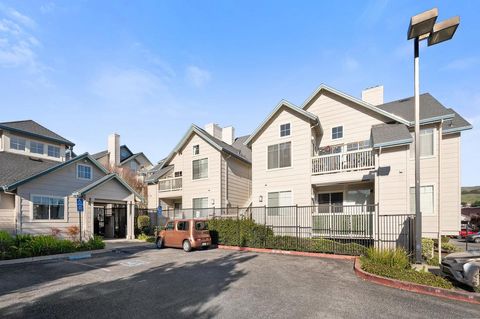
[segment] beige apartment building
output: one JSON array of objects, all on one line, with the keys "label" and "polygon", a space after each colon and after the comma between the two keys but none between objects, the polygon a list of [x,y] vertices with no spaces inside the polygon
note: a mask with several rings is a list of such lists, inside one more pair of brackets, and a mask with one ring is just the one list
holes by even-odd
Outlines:
[{"label": "beige apartment building", "polygon": [[198,209],[200,215],[204,214],[200,210],[207,208],[243,207],[250,205],[251,183],[251,150],[243,144],[248,136],[235,138],[233,127],[221,127],[213,123],[205,126],[205,130],[193,124],[177,145],[167,157],[150,170],[146,178],[148,184],[148,207],[153,210],[161,206],[164,210],[171,209]]},{"label": "beige apartment building", "polygon": [[[384,104],[382,85],[362,91],[361,100],[322,84],[300,107],[282,100],[245,142],[252,150],[252,182],[251,205],[272,207],[289,205],[339,207],[338,212],[343,212],[348,207],[355,207],[355,211],[374,209],[376,214],[389,215],[414,213],[414,159],[413,154],[414,102],[412,97]],[[443,235],[456,235],[460,227],[460,144],[461,132],[471,128],[470,124],[452,109],[445,107],[428,93],[421,95],[421,206],[423,222],[423,236],[437,237],[439,224]],[[279,210],[272,210],[272,215],[265,223],[275,225]]]}]

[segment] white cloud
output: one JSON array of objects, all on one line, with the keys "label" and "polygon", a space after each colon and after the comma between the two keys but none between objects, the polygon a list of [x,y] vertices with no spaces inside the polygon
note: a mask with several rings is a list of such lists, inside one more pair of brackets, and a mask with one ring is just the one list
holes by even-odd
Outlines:
[{"label": "white cloud", "polygon": [[12,68],[13,67],[25,67],[29,71],[35,73],[41,73],[43,67],[39,62],[35,50],[42,45],[39,40],[27,30],[37,27],[34,20],[12,8],[7,8],[1,5],[0,10],[0,21],[0,67]]},{"label": "white cloud", "polygon": [[51,2],[49,2],[41,5],[40,8],[41,13],[46,14],[51,12],[54,11],[55,7],[55,3]]},{"label": "white cloud", "polygon": [[211,75],[209,71],[200,68],[196,66],[188,66],[186,70],[186,75],[187,81],[197,88],[200,88],[206,85],[211,79]]},{"label": "white cloud", "polygon": [[360,66],[359,62],[355,59],[349,56],[348,56],[344,59],[343,64],[343,68],[347,71],[353,71],[357,70]]},{"label": "white cloud", "polygon": [[476,57],[467,57],[469,58],[464,58],[455,60],[451,62],[444,67],[444,69],[451,70],[465,70],[473,67],[479,64],[480,60]]}]

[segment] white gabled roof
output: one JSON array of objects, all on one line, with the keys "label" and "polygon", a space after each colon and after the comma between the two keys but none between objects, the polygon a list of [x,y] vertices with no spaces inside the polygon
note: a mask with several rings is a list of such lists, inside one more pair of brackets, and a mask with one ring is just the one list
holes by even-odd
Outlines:
[{"label": "white gabled roof", "polygon": [[253,140],[259,133],[268,122],[280,111],[282,107],[284,107],[293,111],[307,118],[311,121],[315,123],[319,124],[319,120],[317,116],[303,109],[298,107],[291,103],[285,100],[281,100],[274,109],[267,117],[257,128],[249,137],[244,143],[245,145],[249,145]]},{"label": "white gabled roof", "polygon": [[406,125],[410,125],[410,122],[400,117],[379,108],[371,104],[340,91],[337,90],[322,83],[304,102],[302,105],[302,110],[307,110],[313,100],[323,91],[327,91],[331,93],[341,97],[375,112],[398,122]]}]

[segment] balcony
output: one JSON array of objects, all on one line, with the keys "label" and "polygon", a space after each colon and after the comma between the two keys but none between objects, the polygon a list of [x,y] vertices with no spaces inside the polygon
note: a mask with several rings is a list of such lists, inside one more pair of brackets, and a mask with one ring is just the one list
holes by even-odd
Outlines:
[{"label": "balcony", "polygon": [[159,192],[164,192],[177,191],[182,189],[182,177],[173,177],[175,178],[171,178],[161,179],[159,181]]},{"label": "balcony", "polygon": [[356,151],[336,153],[312,157],[312,175],[318,175],[363,170],[375,168],[375,157],[372,149],[365,149]]}]

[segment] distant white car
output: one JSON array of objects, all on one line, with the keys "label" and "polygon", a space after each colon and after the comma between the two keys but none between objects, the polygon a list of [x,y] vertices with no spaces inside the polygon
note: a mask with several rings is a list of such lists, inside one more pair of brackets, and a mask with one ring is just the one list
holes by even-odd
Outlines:
[{"label": "distant white car", "polygon": [[480,250],[474,250],[470,251],[454,253],[450,254],[443,258],[440,266],[442,273],[451,278],[459,282],[469,286],[473,288],[476,292],[480,292]]}]

